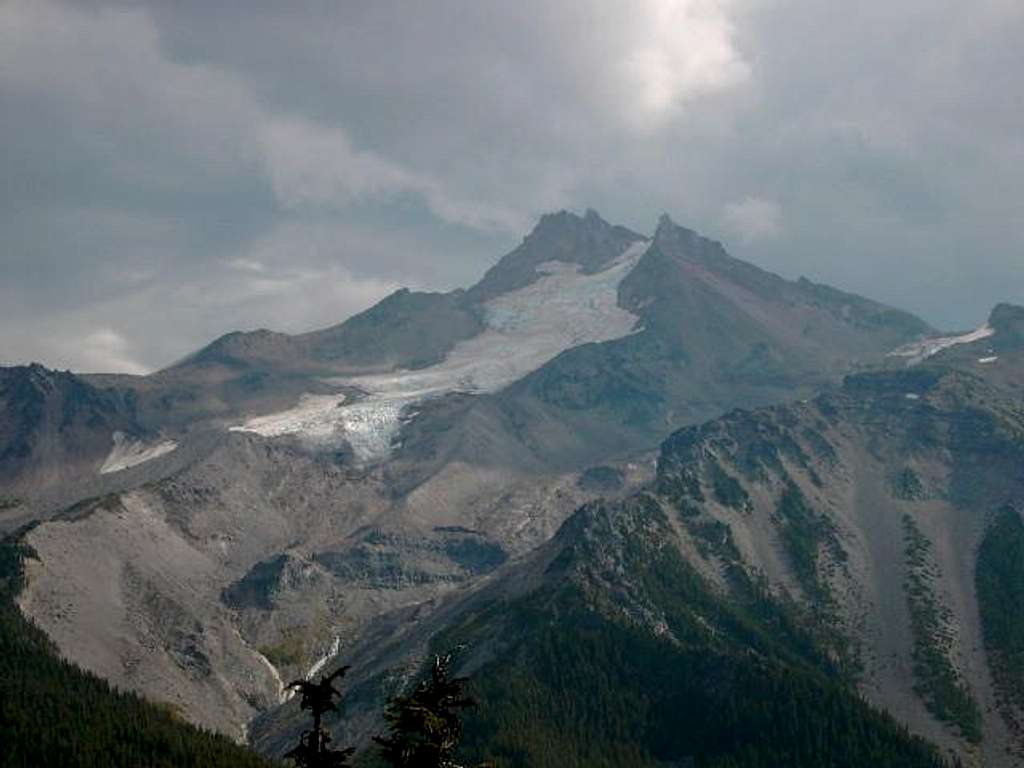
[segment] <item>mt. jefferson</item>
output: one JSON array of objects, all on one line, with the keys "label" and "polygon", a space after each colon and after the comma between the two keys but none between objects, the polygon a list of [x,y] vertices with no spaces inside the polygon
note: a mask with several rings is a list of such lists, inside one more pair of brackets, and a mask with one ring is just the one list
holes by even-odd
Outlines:
[{"label": "mt. jefferson", "polygon": [[[297,336],[261,331],[228,334],[170,368],[145,377],[56,373],[37,366],[0,370],[0,522],[33,549],[19,604],[69,658],[115,683],[177,706],[191,719],[280,754],[294,734],[296,707],[281,682],[354,658],[366,671],[347,732],[361,739],[374,729],[370,706],[444,632],[478,638],[473,664],[499,674],[524,660],[493,645],[489,620],[465,624],[481,607],[550,593],[551,563],[571,560],[587,573],[590,608],[646,637],[684,629],[657,614],[679,607],[590,542],[602,526],[647,548],[651,531],[675,550],[703,607],[687,619],[689,629],[717,624],[700,612],[757,584],[782,620],[813,675],[843,667],[842,683],[961,756],[991,758],[1018,743],[1002,714],[964,724],[941,713],[915,676],[871,657],[887,652],[906,662],[917,650],[905,620],[903,587],[872,568],[883,560],[880,537],[901,536],[905,514],[931,547],[923,559],[949,576],[931,597],[966,627],[942,650],[954,682],[989,663],[956,643],[981,642],[968,572],[948,562],[940,532],[909,507],[882,499],[901,479],[887,463],[919,449],[918,435],[892,436],[917,424],[934,432],[928,461],[901,459],[946,516],[978,504],[968,541],[978,544],[988,515],[1019,497],[1019,486],[1004,482],[986,495],[948,491],[949,454],[983,464],[996,443],[958,444],[936,425],[978,408],[994,415],[991,430],[1014,435],[1014,393],[1019,393],[1019,308],[1000,306],[981,333],[942,336],[913,315],[804,279],[788,281],[729,256],[722,246],[662,217],[652,236],[631,232],[589,212],[545,215],[531,233],[471,288],[442,294],[399,291],[336,327]],[[852,478],[878,471],[890,485],[862,482],[878,502],[852,501]],[[903,422],[897,407],[929,409],[929,417]],[[740,645],[755,636],[731,626],[720,630]],[[972,692],[976,706],[997,701],[991,687]],[[845,642],[861,649],[849,659],[836,654]]]}]

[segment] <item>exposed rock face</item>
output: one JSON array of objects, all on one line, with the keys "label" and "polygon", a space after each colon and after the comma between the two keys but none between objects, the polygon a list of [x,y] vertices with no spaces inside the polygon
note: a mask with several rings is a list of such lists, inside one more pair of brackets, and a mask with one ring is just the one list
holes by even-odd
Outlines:
[{"label": "exposed rock face", "polygon": [[[594,493],[577,487],[575,476],[488,471],[453,464],[397,500],[379,471],[354,471],[332,456],[310,455],[304,448],[245,435],[228,435],[188,468],[141,488],[80,505],[72,515],[59,517],[25,534],[40,560],[32,562],[20,604],[65,652],[88,669],[158,700],[173,702],[192,719],[238,737],[247,721],[281,701],[281,680],[304,676],[338,640],[348,646],[360,636],[367,622],[379,614],[470,587],[514,556],[545,540],[571,511]],[[624,474],[634,486],[650,473],[624,467]]]},{"label": "exposed rock face", "polygon": [[588,210],[583,218],[565,211],[543,216],[533,232],[526,237],[521,245],[488,271],[480,282],[468,290],[466,298],[473,302],[481,302],[499,295],[528,286],[538,278],[538,265],[552,261],[578,265],[583,274],[593,274],[601,271],[631,245],[646,238],[621,226],[614,226],[603,220],[594,210]]},{"label": "exposed rock face", "polygon": [[[327,396],[351,389],[377,393],[465,391],[479,395],[518,381],[507,393],[493,399],[481,398],[472,406],[529,428],[501,436],[501,441],[520,440],[544,464],[556,461],[566,466],[597,461],[613,441],[627,452],[648,449],[677,425],[711,417],[732,406],[765,404],[814,388],[855,366],[875,361],[897,346],[929,332],[928,326],[910,315],[806,280],[790,282],[728,256],[721,245],[662,218],[653,239],[607,223],[591,210],[583,218],[564,211],[543,217],[533,232],[469,290],[437,295],[400,291],[341,325],[297,337],[265,331],[229,334],[179,364],[148,378],[93,377],[92,381],[132,392],[141,421],[152,429],[185,428],[214,419],[233,421],[288,410],[303,396]],[[509,366],[506,376],[459,371],[491,350],[513,358],[525,352],[529,365]],[[563,339],[552,336],[558,325],[526,331],[518,321],[547,309],[563,314]],[[619,322],[618,314],[631,319],[628,331],[596,332]],[[627,252],[639,257],[623,274],[619,274]],[[568,308],[593,306],[601,311],[568,313]],[[350,396],[351,408],[365,408]]]},{"label": "exposed rock face", "polygon": [[893,347],[930,330],[920,319],[873,302],[805,281],[791,282],[728,256],[721,245],[662,218],[650,247],[619,287],[619,303],[639,317],[638,332],[622,339],[572,348],[499,395],[500,408],[523,426],[521,433],[546,462],[600,462],[611,443],[623,451],[647,449],[679,424],[699,422],[737,406],[752,407],[810,393],[846,372],[882,358]]},{"label": "exposed rock face", "polygon": [[[144,428],[137,417],[134,397],[131,392],[94,386],[83,378],[67,372],[51,371],[37,364],[0,370],[0,497],[7,500],[0,512],[0,532],[8,530],[53,506],[65,504],[95,493],[104,485],[100,472],[121,464],[130,465],[133,450],[144,451],[163,442],[156,431]],[[123,455],[114,456],[118,439],[124,443]]]},{"label": "exposed rock face", "polygon": [[[433,636],[485,599],[529,594],[576,535],[575,521],[551,539],[575,510],[599,497],[627,499],[642,488],[663,510],[681,558],[717,590],[732,590],[736,573],[764,574],[774,593],[827,609],[833,654],[850,637],[860,645],[864,691],[926,734],[968,754],[982,754],[1011,742],[986,713],[984,745],[972,745],[915,691],[905,561],[906,514],[929,543],[926,567],[934,606],[951,606],[955,621],[940,626],[945,675],[965,685],[982,712],[993,699],[973,675],[987,666],[978,639],[966,554],[951,555],[955,541],[978,542],[985,510],[1005,502],[1016,449],[995,460],[993,447],[1012,421],[1009,391],[1021,381],[1014,355],[1015,308],[996,310],[991,337],[945,350],[919,367],[882,376],[852,376],[842,390],[805,405],[731,413],[806,396],[872,364],[904,365],[886,354],[930,330],[913,316],[804,280],[790,282],[728,256],[721,245],[663,219],[651,240],[589,213],[584,218],[563,212],[549,217],[474,288],[447,294],[397,293],[340,326],[297,337],[264,331],[226,336],[179,364],[147,378],[36,373],[59,381],[60,397],[8,396],[0,413],[0,450],[31,446],[24,458],[0,462],[4,477],[30,478],[7,494],[19,497],[19,521],[93,496],[24,534],[38,554],[20,604],[68,656],[117,683],[181,705],[189,718],[238,736],[249,725],[263,746],[277,750],[291,737],[295,703],[284,702],[280,683],[328,663],[337,648],[392,682]],[[622,614],[658,634],[662,622],[640,590],[624,587],[635,604]],[[81,468],[54,481],[61,492],[35,498],[33,482],[64,462]],[[615,558],[592,566],[615,591]],[[364,714],[378,707],[373,686],[364,689]],[[51,425],[69,407],[68,434]]]},{"label": "exposed rock face", "polygon": [[63,462],[94,461],[108,452],[110,435],[114,429],[138,429],[133,420],[131,399],[114,392],[99,390],[73,374],[48,370],[38,364],[24,367],[0,369],[0,471],[5,481],[11,481],[21,472],[30,472],[36,468],[49,465],[50,469]]}]

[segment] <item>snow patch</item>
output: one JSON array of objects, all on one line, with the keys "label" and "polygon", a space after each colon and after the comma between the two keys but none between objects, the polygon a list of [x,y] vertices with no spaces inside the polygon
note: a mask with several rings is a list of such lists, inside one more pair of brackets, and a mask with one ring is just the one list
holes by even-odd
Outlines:
[{"label": "snow patch", "polygon": [[288,410],[247,420],[244,424],[230,427],[230,431],[251,432],[267,437],[276,437],[300,434],[316,442],[329,442],[335,439],[339,421],[338,410],[346,401],[345,394],[325,395],[303,394],[297,406]]},{"label": "snow patch", "polygon": [[312,680],[315,676],[321,672],[328,662],[338,654],[340,650],[340,637],[336,636],[333,641],[327,653],[315,662],[310,668],[305,677],[307,681]]},{"label": "snow patch", "polygon": [[[281,677],[279,672],[272,662],[261,652],[247,642],[236,628],[231,628],[239,642],[259,660],[266,668],[270,673],[277,687],[277,699],[279,704],[287,701],[295,695],[295,691],[286,687],[284,681]],[[248,724],[243,724],[243,729],[244,727],[247,740],[247,734]]]},{"label": "snow patch", "polygon": [[115,431],[112,435],[114,446],[110,453],[99,470],[100,475],[121,471],[149,461],[171,452],[177,448],[177,443],[171,439],[151,444],[131,438],[119,431]]},{"label": "snow patch", "polygon": [[955,336],[931,338],[913,342],[902,346],[890,352],[888,356],[908,358],[908,365],[914,365],[932,356],[945,349],[958,345],[967,344],[990,337],[994,334],[994,330],[986,324],[976,330],[966,334]]},{"label": "snow patch", "polygon": [[271,674],[277,686],[277,695],[278,703],[284,703],[294,696],[294,690],[286,688],[285,684],[274,664],[267,659],[266,656],[256,649],[252,649],[257,658],[263,663]]},{"label": "snow patch", "polygon": [[294,409],[250,420],[232,430],[252,432],[271,437],[289,434],[323,444],[347,440],[359,461],[368,462],[386,458],[412,404],[450,392],[484,393],[497,391],[544,365],[564,351],[582,344],[619,339],[637,331],[637,316],[618,306],[618,287],[646,251],[650,241],[641,240],[634,243],[599,274],[581,274],[578,265],[551,260],[536,267],[542,277],[529,286],[491,299],[483,305],[485,330],[473,338],[459,342],[441,363],[419,370],[329,379],[328,384],[358,388],[366,396],[347,405],[341,395],[305,395]]}]

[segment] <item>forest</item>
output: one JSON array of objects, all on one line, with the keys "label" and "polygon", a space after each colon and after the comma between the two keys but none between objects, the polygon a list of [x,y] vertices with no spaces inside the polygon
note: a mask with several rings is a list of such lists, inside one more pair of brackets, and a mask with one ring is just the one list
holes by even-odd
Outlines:
[{"label": "forest", "polygon": [[[807,767],[942,768],[948,764],[929,745],[855,695],[781,607],[752,588],[746,606],[730,606],[706,589],[683,561],[670,554],[651,560],[639,549],[629,556],[648,593],[663,604],[681,643],[673,644],[593,609],[576,579],[555,580],[555,586],[513,603],[494,605],[473,620],[478,627],[499,614],[516,629],[501,660],[484,665],[470,678],[453,677],[458,636],[473,636],[472,627],[454,627],[435,639],[436,649],[412,689],[381,704],[386,732],[358,753],[341,739],[330,746],[329,726],[337,727],[344,702],[343,667],[318,681],[293,682],[314,721],[284,762],[301,766],[374,766],[551,768],[627,766],[717,768]],[[0,549],[0,729],[3,766],[168,766],[269,766],[275,764],[225,738],[186,724],[169,706],[147,702],[61,660],[45,635],[22,617],[13,600],[21,584],[23,560],[34,555],[26,546],[8,541]],[[694,609],[717,612],[723,632],[711,638],[695,620]],[[569,573],[582,553],[570,553],[554,566]]]}]

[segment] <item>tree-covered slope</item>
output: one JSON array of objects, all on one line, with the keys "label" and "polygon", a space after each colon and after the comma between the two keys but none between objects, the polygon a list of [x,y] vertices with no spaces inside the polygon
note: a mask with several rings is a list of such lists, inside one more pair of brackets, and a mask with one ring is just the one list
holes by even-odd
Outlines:
[{"label": "tree-covered slope", "polygon": [[24,619],[12,600],[20,585],[23,558],[32,556],[31,551],[8,542],[0,545],[0,733],[0,766],[15,768],[151,768],[256,768],[271,765],[268,761],[226,739],[183,723],[170,707],[152,704],[133,694],[118,691],[104,681],[57,657],[55,649],[42,632]]},{"label": "tree-covered slope", "polygon": [[619,504],[596,503],[581,509],[560,534],[561,549],[547,569],[543,586],[525,597],[489,605],[436,638],[438,645],[468,640],[478,655],[467,664],[473,675],[471,690],[481,704],[467,719],[466,758],[492,758],[496,765],[540,768],[689,765],[724,768],[755,766],[943,766],[934,749],[858,698],[834,662],[823,655],[792,606],[770,598],[751,584],[744,600],[725,598],[682,558],[668,512],[653,497],[643,495]]},{"label": "tree-covered slope", "polygon": [[977,591],[985,643],[999,697],[999,707],[1005,719],[1018,737],[1024,736],[1024,619],[1024,524],[1017,509],[1007,505],[996,514],[978,550],[976,573]]}]

